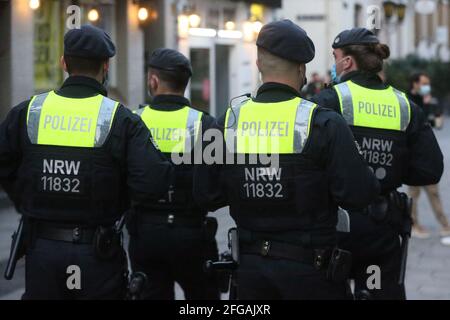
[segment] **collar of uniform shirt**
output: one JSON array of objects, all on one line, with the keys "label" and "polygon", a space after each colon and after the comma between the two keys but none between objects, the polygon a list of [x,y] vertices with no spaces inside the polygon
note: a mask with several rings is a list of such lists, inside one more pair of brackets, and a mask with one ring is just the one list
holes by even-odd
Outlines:
[{"label": "collar of uniform shirt", "polygon": [[186,98],[182,96],[176,95],[159,95],[154,97],[151,103],[151,105],[152,109],[166,111],[176,110],[181,109],[181,108],[186,106],[190,107],[191,105],[190,101]]},{"label": "collar of uniform shirt", "polygon": [[107,97],[107,91],[102,84],[99,83],[96,79],[84,76],[71,76],[67,78],[57,93],[62,96],[74,98],[82,98],[94,96],[100,94]]},{"label": "collar of uniform shirt", "polygon": [[256,96],[253,101],[266,103],[283,101],[290,100],[296,97],[300,97],[300,93],[293,88],[287,85],[279,83],[271,82],[264,83],[258,90]]},{"label": "collar of uniform shirt", "polygon": [[387,85],[383,83],[383,82],[380,77],[376,74],[369,73],[360,71],[352,71],[342,76],[340,83],[341,81],[341,83],[346,81],[351,80],[355,83],[362,86],[367,87],[374,89],[386,89]]}]

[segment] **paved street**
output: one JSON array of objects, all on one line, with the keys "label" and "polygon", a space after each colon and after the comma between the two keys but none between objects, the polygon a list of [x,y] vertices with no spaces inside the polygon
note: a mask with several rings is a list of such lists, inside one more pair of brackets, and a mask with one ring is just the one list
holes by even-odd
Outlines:
[{"label": "paved street", "polygon": [[[438,233],[439,227],[433,215],[425,194],[422,195],[419,201],[419,215],[422,222],[433,234],[432,239],[422,240],[411,239],[407,276],[407,293],[408,299],[450,299],[450,247],[445,247],[440,244]],[[18,216],[13,209],[0,209],[0,268],[1,272],[0,285],[0,299],[19,299],[23,292],[24,282],[24,270],[23,261],[19,262],[14,280],[9,282],[3,279],[3,271],[9,251],[10,237],[18,221]],[[450,119],[447,118],[446,127],[441,131],[436,132],[443,151],[446,155],[445,165],[447,169],[440,185],[442,199],[448,216],[450,212],[450,173],[448,169],[450,165]],[[219,245],[222,252],[226,246],[226,236],[228,228],[233,224],[225,209],[213,214],[219,219],[220,230],[217,236]],[[183,298],[181,291],[177,287],[177,298]]]}]

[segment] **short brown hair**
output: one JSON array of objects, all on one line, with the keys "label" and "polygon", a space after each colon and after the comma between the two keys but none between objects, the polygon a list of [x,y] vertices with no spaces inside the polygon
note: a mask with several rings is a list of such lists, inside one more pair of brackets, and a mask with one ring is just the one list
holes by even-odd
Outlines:
[{"label": "short brown hair", "polygon": [[387,59],[390,55],[390,51],[389,47],[385,44],[370,44],[366,45],[352,45],[346,46],[341,48],[344,54],[352,56],[355,60],[359,70],[364,71],[370,73],[378,73],[383,70],[383,60]]},{"label": "short brown hair", "polygon": [[162,82],[169,88],[178,92],[184,92],[187,86],[191,76],[188,71],[182,70],[164,70],[150,67],[149,70],[150,73],[156,75],[160,80]]},{"label": "short brown hair", "polygon": [[67,55],[64,55],[64,59],[66,64],[69,75],[75,73],[94,75],[97,75],[100,71],[102,66],[108,59],[100,59],[86,58]]}]

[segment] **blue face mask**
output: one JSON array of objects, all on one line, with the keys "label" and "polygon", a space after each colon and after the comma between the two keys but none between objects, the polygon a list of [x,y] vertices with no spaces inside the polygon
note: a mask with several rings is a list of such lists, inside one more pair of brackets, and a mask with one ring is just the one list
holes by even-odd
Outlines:
[{"label": "blue face mask", "polygon": [[340,77],[341,76],[337,75],[336,67],[336,63],[335,65],[334,63],[331,69],[331,77],[332,83],[337,84],[340,82]]},{"label": "blue face mask", "polygon": [[430,94],[431,92],[431,86],[429,85],[422,85],[419,90],[419,94],[422,96],[426,96]]},{"label": "blue face mask", "polygon": [[102,84],[105,89],[108,89],[109,81],[109,72],[106,72],[106,73],[103,78]]}]

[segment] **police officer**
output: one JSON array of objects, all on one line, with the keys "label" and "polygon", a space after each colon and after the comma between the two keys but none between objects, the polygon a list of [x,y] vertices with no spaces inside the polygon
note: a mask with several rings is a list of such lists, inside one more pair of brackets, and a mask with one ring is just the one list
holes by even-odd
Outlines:
[{"label": "police officer", "polygon": [[219,299],[218,288],[215,279],[204,271],[205,259],[217,259],[217,248],[215,237],[218,222],[213,218],[206,218],[207,211],[199,208],[193,200],[192,187],[195,142],[201,143],[201,131],[208,128],[214,120],[211,116],[194,108],[188,99],[183,96],[192,73],[191,64],[185,56],[175,50],[160,48],[153,52],[148,63],[148,89],[153,98],[151,104],[140,108],[137,112],[148,127],[161,151],[177,164],[175,181],[166,195],[157,201],[146,203],[136,208],[136,214],[133,222],[128,225],[131,236],[129,249],[133,271],[143,272],[147,275],[148,283],[141,295],[141,299],[174,299],[174,281],[178,282],[183,290],[186,299]]},{"label": "police officer", "polygon": [[[363,297],[373,299],[405,299],[405,289],[403,284],[399,284],[401,253],[399,237],[400,225],[405,221],[398,221],[403,201],[398,199],[400,194],[394,191],[403,184],[414,185],[436,184],[442,175],[443,167],[443,157],[432,131],[423,114],[414,103],[409,100],[403,92],[383,83],[377,74],[382,71],[384,59],[389,58],[389,47],[381,43],[372,32],[361,27],[341,32],[335,39],[332,47],[336,63],[333,69],[335,86],[321,92],[313,100],[342,114],[344,118],[350,126],[359,145],[362,154],[374,172],[381,185],[381,196],[368,209],[352,212],[350,233],[340,235],[340,245],[353,253],[353,275],[357,295],[366,292]],[[376,275],[381,281],[381,285],[366,287],[368,277],[373,275],[373,271],[367,272],[370,265],[380,267]]]},{"label": "police officer", "polygon": [[149,132],[140,118],[119,103],[107,97],[107,91],[103,85],[109,69],[109,59],[115,55],[115,47],[108,35],[101,29],[88,25],[68,31],[64,38],[64,55],[61,59],[62,67],[70,75],[60,89],[37,95],[13,108],[0,128],[0,176],[2,185],[25,220],[26,264],[26,285],[24,299],[122,299],[125,293],[127,268],[125,253],[121,245],[120,228],[114,228],[115,224],[130,206],[130,200],[139,203],[157,199],[167,191],[173,171],[172,166],[151,142]]},{"label": "police officer", "polygon": [[[262,77],[263,85],[259,88],[255,97],[234,106],[220,119],[217,127],[223,129],[228,152],[245,159],[245,164],[229,164],[230,160],[221,166],[201,166],[196,169],[194,194],[199,202],[211,211],[228,204],[231,215],[237,224],[240,246],[240,263],[237,275],[238,299],[346,299],[345,274],[331,271],[349,264],[348,253],[336,250],[336,229],[338,205],[345,208],[362,207],[370,203],[378,191],[378,183],[358,152],[350,130],[343,119],[337,114],[301,98],[299,91],[305,83],[306,64],[314,58],[315,52],[313,43],[304,30],[288,19],[267,24],[262,28],[256,43],[258,48],[257,65]],[[269,165],[262,155],[267,155],[273,161]],[[251,164],[251,157],[256,164]]]}]

